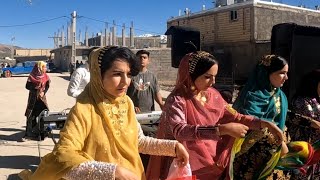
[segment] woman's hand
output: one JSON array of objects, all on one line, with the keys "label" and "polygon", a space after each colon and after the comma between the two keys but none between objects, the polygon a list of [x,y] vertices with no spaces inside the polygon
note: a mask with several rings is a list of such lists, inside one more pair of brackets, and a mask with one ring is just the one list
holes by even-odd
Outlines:
[{"label": "woman's hand", "polygon": [[281,145],[282,141],[284,141],[285,138],[284,138],[282,130],[275,125],[274,123],[267,121],[261,120],[261,128],[269,128],[267,129],[271,132],[272,136],[273,134],[278,145]]},{"label": "woman's hand", "polygon": [[115,179],[118,180],[139,180],[137,175],[136,175],[132,172],[129,170],[118,165],[117,165],[115,173]]},{"label": "woman's hand", "polygon": [[229,135],[235,138],[245,137],[246,134],[249,129],[249,127],[240,123],[233,123],[233,122],[231,123],[221,124],[219,127],[220,136],[221,135]]},{"label": "woman's hand", "polygon": [[39,96],[41,99],[44,95],[44,92],[42,90],[39,94]]},{"label": "woman's hand", "polygon": [[320,130],[320,122],[315,120],[311,120],[311,122],[310,126],[315,129]]},{"label": "woman's hand", "polygon": [[177,162],[179,167],[182,167],[188,164],[189,162],[189,155],[187,151],[184,146],[180,143],[179,142],[177,143],[176,144],[175,148],[176,152],[176,156]]},{"label": "woman's hand", "polygon": [[142,112],[141,111],[139,107],[133,107],[135,108],[135,112],[138,113]]},{"label": "woman's hand", "polygon": [[281,157],[288,153],[289,151],[289,150],[285,142],[283,140],[282,142],[282,146],[281,153]]}]

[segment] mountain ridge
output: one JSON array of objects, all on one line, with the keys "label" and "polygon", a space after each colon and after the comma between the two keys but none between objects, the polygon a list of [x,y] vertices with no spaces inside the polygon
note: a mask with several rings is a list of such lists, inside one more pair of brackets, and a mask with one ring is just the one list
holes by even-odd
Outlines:
[{"label": "mountain ridge", "polygon": [[[11,47],[13,46],[9,45],[0,43],[0,57],[5,57],[9,56],[10,58],[11,54]],[[16,46],[14,46],[14,49],[22,49],[22,47]]]}]

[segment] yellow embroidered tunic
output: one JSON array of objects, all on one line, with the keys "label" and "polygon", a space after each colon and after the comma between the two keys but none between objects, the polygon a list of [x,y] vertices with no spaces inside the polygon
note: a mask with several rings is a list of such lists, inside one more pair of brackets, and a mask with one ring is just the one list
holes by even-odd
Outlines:
[{"label": "yellow embroidered tunic", "polygon": [[[101,77],[101,74],[98,62],[98,57],[101,49],[96,49],[90,55],[90,68],[91,78],[90,82],[82,93],[78,96],[76,105],[71,110],[65,125],[60,134],[60,139],[53,151],[45,156],[42,160],[36,172],[32,174],[30,171],[22,171],[19,175],[22,179],[43,180],[54,180],[63,178],[70,172],[86,162],[103,162],[121,166],[129,170],[135,174],[141,179],[145,179],[144,171],[139,152],[157,155],[164,155],[175,156],[175,143],[178,141],[166,141],[138,136],[140,128],[136,119],[133,104],[129,97],[125,95],[120,97],[113,97],[104,90]],[[110,172],[106,172],[105,176],[100,178],[106,179]],[[89,177],[81,177],[80,179],[86,179]],[[111,173],[114,173],[115,167]]]}]

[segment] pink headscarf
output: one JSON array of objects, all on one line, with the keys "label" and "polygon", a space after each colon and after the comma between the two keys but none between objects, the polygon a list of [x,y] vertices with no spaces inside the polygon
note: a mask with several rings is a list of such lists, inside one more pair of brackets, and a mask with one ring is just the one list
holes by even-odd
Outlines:
[{"label": "pink headscarf", "polygon": [[42,61],[38,61],[34,66],[31,73],[30,74],[27,81],[30,82],[31,82],[39,89],[43,91],[45,89],[45,85],[49,78],[45,71],[44,70],[46,66],[46,63]]},{"label": "pink headscarf", "polygon": [[[226,103],[217,90],[210,88],[206,92],[208,102],[205,106],[201,105],[199,101],[195,99],[191,88],[193,84],[189,71],[189,65],[192,60],[194,53],[189,54],[185,55],[180,63],[175,88],[169,96],[168,99],[173,96],[182,96],[185,100],[185,108],[184,112],[188,125],[215,125],[219,122],[222,122],[222,117],[224,113]],[[184,141],[182,142],[187,149],[190,155],[190,162],[192,170],[196,170],[207,169],[211,172],[216,173],[218,178],[222,174],[229,161],[230,149],[233,143],[229,140],[233,140],[229,137],[226,137],[225,141],[222,140],[223,144],[218,145],[219,142],[212,140],[206,140]],[[147,179],[154,180],[159,179],[160,175],[167,175],[167,166],[170,166],[171,160],[166,157],[158,157],[152,156],[149,162],[149,167],[147,171]],[[165,111],[161,117],[157,138],[164,139],[174,139],[172,132],[165,131],[168,119],[167,121]],[[165,106],[165,110],[172,106],[171,102],[166,102]],[[220,167],[216,166],[216,164],[223,165]],[[206,58],[205,53],[203,58]],[[198,54],[201,52],[194,52]]]}]

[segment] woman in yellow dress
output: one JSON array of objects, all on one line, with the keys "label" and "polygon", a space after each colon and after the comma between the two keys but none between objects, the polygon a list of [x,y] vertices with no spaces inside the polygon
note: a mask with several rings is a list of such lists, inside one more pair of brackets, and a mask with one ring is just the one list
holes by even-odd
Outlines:
[{"label": "woman in yellow dress", "polygon": [[132,75],[138,74],[139,70],[139,66],[135,56],[128,48],[122,47],[105,47],[92,50],[90,54],[90,66],[91,78],[89,83],[83,92],[78,96],[76,104],[71,110],[65,125],[60,134],[60,139],[54,148],[52,152],[45,156],[42,160],[37,170],[33,173],[27,170],[21,172],[19,175],[22,179],[48,180],[55,179],[96,179],[121,179],[136,180],[145,179],[144,171],[139,152],[144,154],[173,156],[177,157],[181,166],[185,165],[188,161],[188,154],[183,145],[173,140],[160,140],[149,137],[145,137],[136,118],[133,104],[130,98],[126,94],[127,87],[129,86]]}]

